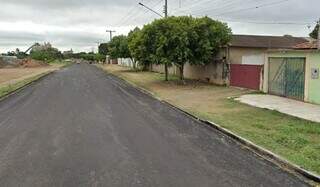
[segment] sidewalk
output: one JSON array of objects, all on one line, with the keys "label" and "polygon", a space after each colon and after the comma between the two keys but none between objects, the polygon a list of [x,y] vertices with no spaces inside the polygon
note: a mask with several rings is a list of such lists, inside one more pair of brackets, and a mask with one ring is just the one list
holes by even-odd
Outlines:
[{"label": "sidewalk", "polygon": [[311,121],[320,123],[320,106],[308,103],[306,103],[286,98],[277,96],[269,95],[244,95],[236,99],[237,100],[241,102],[252,106],[274,110],[293,116]]}]

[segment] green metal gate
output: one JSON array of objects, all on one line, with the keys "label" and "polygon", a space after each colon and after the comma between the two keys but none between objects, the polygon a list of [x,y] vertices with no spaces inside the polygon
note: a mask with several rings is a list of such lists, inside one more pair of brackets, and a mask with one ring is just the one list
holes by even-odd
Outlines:
[{"label": "green metal gate", "polygon": [[276,58],[271,57],[269,60],[269,93],[277,95],[291,98],[300,100],[304,100],[305,80],[305,58],[280,58],[276,57]]}]

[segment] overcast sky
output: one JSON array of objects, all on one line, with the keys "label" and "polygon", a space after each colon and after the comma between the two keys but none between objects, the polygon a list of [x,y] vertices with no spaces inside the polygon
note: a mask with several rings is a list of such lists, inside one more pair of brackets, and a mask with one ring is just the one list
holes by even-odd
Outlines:
[{"label": "overcast sky", "polygon": [[[61,50],[73,49],[75,51],[87,51],[96,50],[97,43],[109,41],[109,35],[104,31],[107,29],[117,30],[116,34],[125,34],[131,29],[136,26],[141,26],[159,17],[157,15],[149,11],[138,5],[139,0],[0,0],[0,53],[6,52],[18,48],[25,50],[31,45],[36,42],[49,42]],[[288,34],[296,36],[307,36],[310,31],[314,26],[316,21],[320,16],[320,0],[169,0],[169,15],[189,15],[200,16],[207,15],[213,18],[227,22],[235,34],[250,34],[281,35]],[[145,4],[162,13],[164,0],[140,0]]]}]

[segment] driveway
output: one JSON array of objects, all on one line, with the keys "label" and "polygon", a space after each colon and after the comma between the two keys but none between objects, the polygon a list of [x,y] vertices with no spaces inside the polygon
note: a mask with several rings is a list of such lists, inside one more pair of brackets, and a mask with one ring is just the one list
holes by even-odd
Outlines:
[{"label": "driveway", "polygon": [[69,187],[94,186],[232,186],[307,186],[302,181],[272,164],[258,157],[219,132],[192,119],[130,86],[117,78],[107,74],[93,66],[83,64],[71,66],[56,73],[12,96],[0,102],[0,186],[22,186],[26,187],[49,186],[65,186]]},{"label": "driveway", "polygon": [[243,103],[253,106],[257,107],[262,108],[279,111],[279,112],[307,120],[320,123],[320,106],[318,105],[307,103],[286,98],[272,95],[264,95],[260,94],[256,95],[254,94],[250,94],[252,95],[244,95],[239,98],[235,99]]}]

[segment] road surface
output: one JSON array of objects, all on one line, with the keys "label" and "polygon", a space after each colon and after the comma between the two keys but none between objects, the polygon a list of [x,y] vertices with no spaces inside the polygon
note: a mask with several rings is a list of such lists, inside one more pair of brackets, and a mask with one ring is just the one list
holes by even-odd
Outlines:
[{"label": "road surface", "polygon": [[0,102],[0,186],[22,186],[26,187],[49,186],[83,187],[92,186],[162,186],[166,187],[173,186],[274,186],[302,186],[307,185],[295,177],[256,156],[249,151],[234,143],[231,139],[216,131],[194,120],[142,93],[118,79],[91,65],[79,64],[59,71],[16,94]]}]

